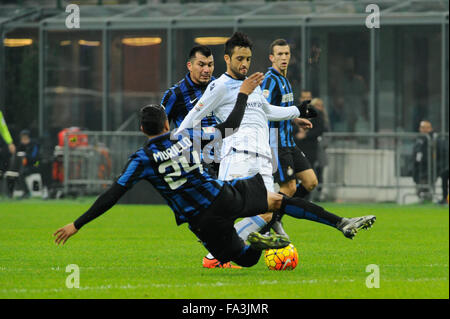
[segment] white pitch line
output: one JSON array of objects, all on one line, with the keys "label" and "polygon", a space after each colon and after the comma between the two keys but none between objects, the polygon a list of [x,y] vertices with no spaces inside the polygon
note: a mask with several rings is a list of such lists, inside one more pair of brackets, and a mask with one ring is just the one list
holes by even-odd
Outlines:
[{"label": "white pitch line", "polygon": [[[214,283],[197,283],[188,285],[186,284],[162,284],[132,285],[129,284],[125,285],[113,285],[87,286],[73,289],[63,288],[55,288],[33,289],[20,288],[0,289],[0,293],[4,294],[15,293],[56,293],[72,291],[104,290],[117,289],[123,290],[134,289],[162,288],[166,288],[170,289],[175,288],[204,287],[240,286],[247,286],[246,284],[240,283],[232,283],[216,282]],[[301,280],[284,282],[280,282],[277,280],[269,281],[263,280],[251,285],[277,285],[281,283],[284,285],[297,285],[308,284],[331,283],[352,283],[358,281],[354,279],[346,279],[324,280],[311,279],[309,280]],[[405,281],[412,282],[446,281],[448,281],[448,277],[444,277],[440,278],[412,278],[401,280],[384,280],[383,282]],[[364,282],[361,278],[361,282],[364,283]]]}]

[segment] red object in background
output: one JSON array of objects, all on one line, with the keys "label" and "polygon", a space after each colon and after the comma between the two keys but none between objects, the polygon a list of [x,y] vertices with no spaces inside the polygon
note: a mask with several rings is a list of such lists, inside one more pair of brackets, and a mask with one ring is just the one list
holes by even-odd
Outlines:
[{"label": "red object in background", "polygon": [[[81,133],[80,127],[71,127],[61,130],[58,134],[58,146],[55,147],[55,158],[52,167],[52,179],[60,183],[64,183],[63,149],[66,139],[70,148],[87,147],[89,146],[88,141],[88,135]],[[101,162],[98,166],[97,174],[99,179],[108,179],[110,174],[111,174],[112,164],[107,147],[102,147],[96,146],[88,149],[93,150],[101,156]],[[69,173],[72,178],[78,178],[81,176],[82,162],[78,161],[71,162],[72,168]],[[104,185],[105,189],[108,185]]]},{"label": "red object in background", "polygon": [[64,171],[63,166],[61,161],[54,161],[52,165],[52,179],[61,183],[64,181]]},{"label": "red object in background", "polygon": [[[78,127],[69,127],[71,128],[66,128],[62,130],[58,133],[58,147],[63,148],[65,144],[66,138],[67,135],[67,138],[69,148],[84,147],[88,146],[88,135],[81,133],[81,129]],[[52,176],[53,180],[62,183],[64,180],[64,170],[63,163],[62,154],[57,156],[52,166]]]},{"label": "red object in background", "polygon": [[73,148],[81,146],[88,146],[88,136],[85,134],[80,133],[81,129],[78,127],[69,127],[71,128],[66,128],[62,130],[58,133],[58,145],[62,147],[64,146],[65,138],[66,134],[68,137],[68,143],[69,147]]}]

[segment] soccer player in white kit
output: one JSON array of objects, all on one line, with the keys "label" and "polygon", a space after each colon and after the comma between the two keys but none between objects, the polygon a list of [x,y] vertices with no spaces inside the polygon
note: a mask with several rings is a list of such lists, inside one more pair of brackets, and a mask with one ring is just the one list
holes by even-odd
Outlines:
[{"label": "soccer player in white kit", "polygon": [[[239,130],[230,136],[225,131],[220,152],[220,165],[218,179],[223,180],[235,180],[241,178],[248,178],[258,173],[262,176],[267,191],[274,192],[274,186],[271,148],[269,142],[269,130],[268,121],[294,120],[296,124],[310,129],[312,125],[307,118],[316,113],[309,108],[308,103],[303,103],[299,106],[281,107],[269,104],[263,94],[261,88],[257,87],[248,97],[244,115]],[[242,82],[246,77],[251,62],[252,52],[252,44],[245,34],[236,31],[225,45],[225,59],[227,66],[227,72],[209,84],[204,93],[195,106],[187,115],[178,129],[177,134],[189,128],[201,127],[200,123],[203,117],[212,112],[215,116],[218,123],[225,121],[234,107]],[[374,215],[348,219],[337,216],[310,202],[297,198],[297,204],[295,210],[287,206],[286,214],[299,219],[306,219],[331,226],[343,232],[347,238],[352,238],[358,229],[371,227],[375,219]],[[240,238],[246,240],[249,234],[260,230],[272,220],[272,213],[262,213],[261,215],[245,218],[234,225]],[[209,253],[203,260],[203,266],[207,268],[220,268],[231,267],[223,265]]]}]

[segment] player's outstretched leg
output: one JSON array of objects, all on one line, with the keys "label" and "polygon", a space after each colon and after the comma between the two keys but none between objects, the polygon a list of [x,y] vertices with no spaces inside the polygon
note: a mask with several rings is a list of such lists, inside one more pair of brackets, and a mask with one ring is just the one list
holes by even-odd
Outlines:
[{"label": "player's outstretched leg", "polygon": [[259,261],[261,254],[262,250],[273,248],[273,249],[285,247],[289,245],[290,241],[286,238],[282,236],[276,234],[268,235],[267,236],[256,232],[252,232],[254,233],[249,234],[248,239],[251,245],[246,245],[243,248],[241,253],[233,258],[232,261],[241,266],[246,267],[250,267],[255,265]]},{"label": "player's outstretched leg", "polygon": [[370,215],[366,216],[351,218],[342,218],[342,220],[337,227],[339,229],[343,232],[344,236],[348,238],[353,239],[359,229],[366,229],[371,228],[375,221],[376,221],[376,217],[373,215]]},{"label": "player's outstretched leg", "polygon": [[305,219],[321,223],[335,228],[339,230],[348,238],[353,239],[359,229],[367,229],[371,227],[376,220],[375,216],[371,215],[353,218],[344,218],[331,213],[327,211],[322,207],[303,199],[294,197],[295,198],[290,198],[283,196],[280,212],[279,213],[288,215],[300,219]]},{"label": "player's outstretched leg", "polygon": [[257,232],[253,232],[248,235],[248,241],[251,245],[247,245],[244,249],[244,252],[239,256],[232,260],[240,266],[233,266],[230,262],[223,263],[215,259],[209,259],[208,256],[204,258],[203,263],[203,267],[208,268],[243,268],[241,266],[247,267],[250,267],[257,263],[259,259],[262,250],[268,249],[272,249],[283,248],[290,244],[290,240],[284,236],[277,234],[264,235]]},{"label": "player's outstretched leg", "polygon": [[[266,221],[262,217],[258,216],[254,216],[250,217],[246,217],[234,225],[237,233],[244,241],[247,240],[249,234],[253,232],[257,231],[266,225]],[[210,253],[203,258],[202,264],[204,268],[241,268],[243,267],[236,266],[230,263],[231,262],[226,263],[222,263],[218,260]]]}]

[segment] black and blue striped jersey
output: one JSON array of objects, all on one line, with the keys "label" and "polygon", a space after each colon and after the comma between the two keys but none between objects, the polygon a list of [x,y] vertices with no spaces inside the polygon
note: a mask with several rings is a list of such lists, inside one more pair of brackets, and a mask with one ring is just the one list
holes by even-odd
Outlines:
[{"label": "black and blue striped jersey", "polygon": [[[164,105],[169,121],[174,123],[178,128],[190,110],[192,109],[203,94],[207,86],[200,86],[193,83],[188,73],[183,79],[166,91],[160,103]],[[216,125],[217,123],[216,119],[213,114],[208,114],[201,122],[201,127],[211,127]],[[212,76],[211,81],[216,80]]]},{"label": "black and blue striped jersey", "polygon": [[[278,106],[286,107],[294,105],[294,99],[291,85],[287,78],[282,75],[271,66],[265,76],[264,80],[261,86],[264,96],[270,104]],[[291,120],[286,120],[277,122],[269,121],[269,128],[274,128],[278,129],[278,141],[271,136],[270,141],[272,147],[274,143],[278,143],[278,147],[294,147],[295,145],[293,131],[293,125]]]},{"label": "black and blue striped jersey", "polygon": [[[185,77],[176,84],[167,90],[162,98],[161,103],[165,108],[169,122],[174,123],[175,127],[179,127],[182,122],[190,110],[195,106],[197,102],[202,96],[208,85],[201,86],[194,83],[191,79],[188,72]],[[209,141],[213,140],[214,133],[208,130],[212,127],[216,126],[217,122],[215,117],[212,113],[205,116],[201,121],[201,126],[202,130],[198,131],[189,130],[191,137],[202,141],[201,142],[202,146],[205,146]],[[211,160],[214,159],[214,151],[212,148],[209,156]],[[202,151],[201,156],[203,161],[204,154]],[[211,76],[211,81],[215,80],[215,78]],[[195,134],[196,132],[202,135]]]},{"label": "black and blue striped jersey", "polygon": [[118,184],[128,189],[141,180],[148,180],[165,199],[175,214],[177,224],[180,225],[203,210],[209,207],[222,190],[224,182],[212,178],[202,167],[198,151],[193,148],[193,144],[188,136],[176,136],[170,132],[148,140],[144,146],[131,155],[122,173],[117,180]]}]

